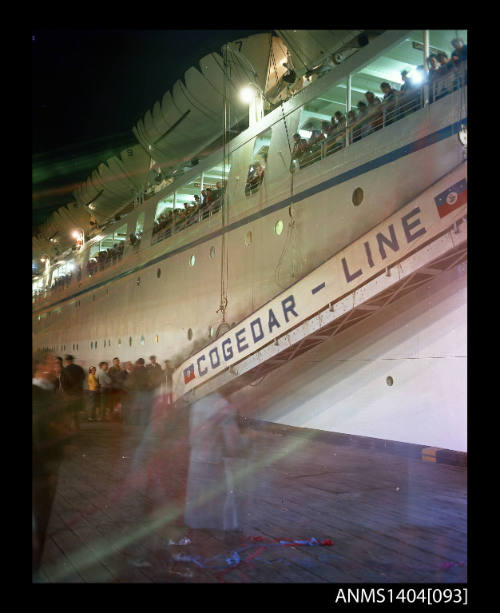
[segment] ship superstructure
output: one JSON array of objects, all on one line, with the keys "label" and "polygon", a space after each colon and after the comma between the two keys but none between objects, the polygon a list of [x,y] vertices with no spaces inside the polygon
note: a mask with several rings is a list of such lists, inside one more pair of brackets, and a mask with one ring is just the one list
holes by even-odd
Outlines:
[{"label": "ship superstructure", "polygon": [[[383,81],[399,91],[403,69],[416,79],[428,53],[448,50],[456,31],[281,31],[230,43],[221,52],[202,59],[133,129],[139,144],[100,166],[74,193],[76,199],[48,223],[34,245],[34,255],[45,260],[44,272],[34,279],[34,348],[49,347],[58,353],[73,352],[85,367],[118,355],[123,362],[154,354],[176,363],[175,388],[177,397],[196,398],[222,385],[233,385],[236,399],[248,414],[285,424],[466,451],[466,293],[467,199],[466,144],[467,109],[466,62],[432,84],[412,85],[411,94],[387,100],[370,114],[353,116],[326,135],[322,130],[338,110],[345,118],[371,90],[380,100]],[[213,195],[211,203],[199,207],[194,199],[209,188]],[[246,107],[237,97],[244,85],[252,89]],[[300,151],[294,146],[298,138],[310,143]]]}]

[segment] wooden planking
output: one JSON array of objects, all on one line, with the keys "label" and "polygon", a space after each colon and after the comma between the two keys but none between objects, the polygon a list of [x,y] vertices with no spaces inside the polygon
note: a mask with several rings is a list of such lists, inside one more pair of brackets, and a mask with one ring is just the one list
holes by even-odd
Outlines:
[{"label": "wooden planking", "polygon": [[[50,527],[53,541],[47,560],[52,556],[52,575],[44,560],[39,580],[55,581],[53,567],[59,556],[65,565],[65,580],[85,582],[147,582],[180,583],[226,582],[277,583],[431,581],[465,581],[466,574],[466,468],[434,464],[377,451],[311,440],[305,441],[260,429],[252,431],[253,453],[246,463],[256,461],[255,475],[241,482],[240,489],[252,501],[241,524],[247,535],[289,539],[330,538],[335,544],[330,547],[285,546],[271,545],[260,549],[257,543],[241,552],[241,560],[258,552],[251,562],[224,568],[225,558],[232,550],[216,532],[191,530],[191,546],[167,547],[146,530],[137,536],[134,532],[149,525],[145,513],[159,503],[151,493],[146,480],[136,484],[129,480],[135,450],[145,451],[145,461],[165,446],[161,437],[148,437],[146,450],[141,444],[140,429],[134,429],[136,436],[124,436],[120,424],[92,424],[92,433],[83,426],[78,446],[80,453],[75,453],[63,464]],[[206,560],[213,557],[220,568],[200,568],[191,562],[168,562],[168,555],[176,552],[197,555]],[[171,487],[178,490],[185,478],[185,465],[174,466],[170,461],[168,493]],[[166,554],[163,562],[151,555],[159,548]],[[132,565],[142,558],[152,565],[141,568]],[[249,543],[243,540],[231,547],[241,548]],[[444,569],[443,563],[454,562],[455,566]]]}]

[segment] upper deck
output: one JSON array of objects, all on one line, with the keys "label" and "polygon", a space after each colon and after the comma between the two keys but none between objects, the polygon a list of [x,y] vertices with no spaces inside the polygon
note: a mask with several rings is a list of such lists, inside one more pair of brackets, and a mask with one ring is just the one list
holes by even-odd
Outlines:
[{"label": "upper deck", "polygon": [[[67,250],[57,262],[52,262],[34,282],[34,307],[37,312],[104,283],[116,275],[130,274],[165,253],[179,250],[221,229],[221,204],[226,197],[225,228],[285,201],[292,184],[299,192],[301,183],[305,186],[317,181],[326,163],[338,175],[356,160],[366,160],[380,153],[372,144],[384,142],[384,133],[391,134],[387,144],[394,142],[394,124],[411,126],[414,133],[420,122],[427,124],[422,127],[430,134],[429,116],[418,112],[431,107],[446,109],[460,121],[466,122],[466,65],[456,66],[431,83],[415,83],[407,93],[401,94],[397,74],[403,65],[410,74],[419,65],[409,62],[424,61],[413,32],[385,32],[330,71],[317,74],[309,83],[232,140],[225,155],[222,150],[216,151],[192,167],[183,166],[176,179],[155,181],[141,202],[118,220],[103,226],[81,246]],[[367,112],[355,111],[355,97],[364,98],[365,91],[374,91],[381,100],[380,83],[386,81],[397,93]],[[204,206],[195,204],[195,197],[208,187],[219,191],[218,196]],[[297,133],[308,139],[304,150],[298,154],[293,149],[292,135]],[[336,112],[348,117],[334,125],[331,119]],[[451,32],[438,32],[441,44],[451,37]],[[329,120],[330,128],[321,130],[322,123]]]}]

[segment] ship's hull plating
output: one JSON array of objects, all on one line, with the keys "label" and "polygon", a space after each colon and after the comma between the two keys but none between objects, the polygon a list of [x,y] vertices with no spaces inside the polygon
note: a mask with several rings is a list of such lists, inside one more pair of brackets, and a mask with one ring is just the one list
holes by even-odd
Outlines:
[{"label": "ship's hull plating", "polygon": [[[154,354],[177,364],[208,342],[220,325],[221,275],[227,295],[226,323],[235,324],[299,278],[375,226],[463,161],[463,150],[456,136],[456,114],[451,96],[413,114],[403,122],[391,126],[292,176],[273,183],[267,175],[260,192],[244,203],[233,202],[223,233],[219,214],[141,252],[91,282],[84,284],[68,297],[51,298],[52,307],[34,311],[34,347],[55,347],[57,353],[72,352],[85,368],[118,355],[123,362]],[[260,384],[242,389],[235,397],[246,414],[286,424],[466,451],[466,273],[463,263],[386,308],[374,316],[268,375]],[[362,203],[354,207],[353,194],[358,187],[364,191]],[[275,226],[280,219],[285,223],[282,235],[276,235]],[[393,385],[387,385],[387,377],[392,377]]]}]

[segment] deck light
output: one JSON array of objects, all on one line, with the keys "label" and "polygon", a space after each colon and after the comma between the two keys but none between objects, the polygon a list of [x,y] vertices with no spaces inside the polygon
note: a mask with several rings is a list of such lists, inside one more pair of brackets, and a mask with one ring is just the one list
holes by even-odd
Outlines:
[{"label": "deck light", "polygon": [[247,85],[249,86],[246,86],[240,90],[240,98],[244,103],[249,104],[253,101],[257,93],[255,87],[251,85]]}]

